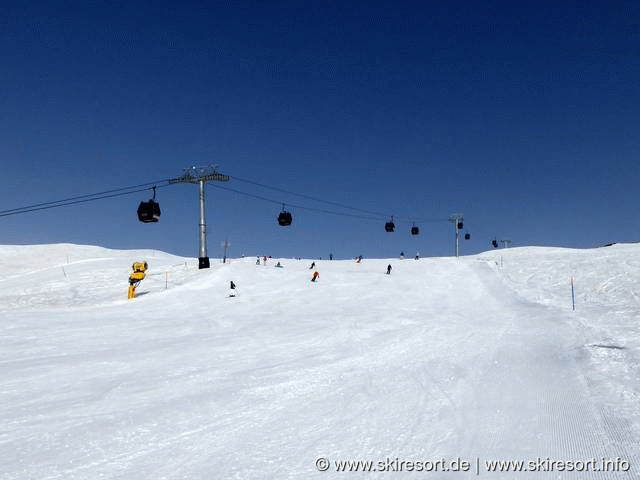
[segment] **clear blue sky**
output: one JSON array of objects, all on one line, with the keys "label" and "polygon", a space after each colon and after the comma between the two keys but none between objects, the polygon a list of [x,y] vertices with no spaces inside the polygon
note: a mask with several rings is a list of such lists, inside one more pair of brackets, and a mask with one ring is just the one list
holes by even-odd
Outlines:
[{"label": "clear blue sky", "polygon": [[[221,256],[220,241],[229,238],[232,254],[348,258],[355,256],[440,255],[453,254],[452,213],[464,213],[466,230],[472,238],[460,246],[463,254],[487,250],[493,237],[513,240],[513,244],[582,247],[638,240],[640,158],[640,4],[636,2],[312,2],[292,1],[192,2],[56,1],[52,2],[2,2],[0,14],[0,211],[179,176],[186,166],[217,164],[222,173],[381,214],[376,221],[290,208],[295,220],[289,229],[277,226],[278,202],[335,211],[339,208],[233,180],[224,186],[271,199],[273,203],[207,185],[208,256]],[[139,224],[135,210],[152,192],[0,218],[0,244],[72,242],[118,248],[151,248],[198,257],[197,186],[182,184],[157,190],[163,213],[159,224]],[[393,235],[383,232],[386,214],[401,218]],[[420,237],[410,236],[411,218],[421,229]]]}]

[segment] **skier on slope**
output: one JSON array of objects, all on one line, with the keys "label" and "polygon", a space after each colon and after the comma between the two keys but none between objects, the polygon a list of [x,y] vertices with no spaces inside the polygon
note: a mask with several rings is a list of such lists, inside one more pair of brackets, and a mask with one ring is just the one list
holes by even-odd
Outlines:
[{"label": "skier on slope", "polygon": [[235,297],[236,295],[236,286],[234,282],[232,281],[230,281],[230,286],[229,297]]},{"label": "skier on slope", "polygon": [[317,282],[315,281],[319,278],[319,274],[318,271],[315,271],[311,280],[313,282]]},{"label": "skier on slope", "polygon": [[389,275],[391,273],[392,267],[390,264],[387,267],[386,275],[387,274]]}]

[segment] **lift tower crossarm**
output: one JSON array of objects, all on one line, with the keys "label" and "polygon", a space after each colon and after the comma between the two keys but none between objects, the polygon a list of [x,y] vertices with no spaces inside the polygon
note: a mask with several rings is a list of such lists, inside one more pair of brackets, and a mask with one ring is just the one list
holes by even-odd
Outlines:
[{"label": "lift tower crossarm", "polygon": [[229,181],[230,177],[219,173],[213,173],[209,174],[203,175],[195,177],[188,175],[168,180],[168,184],[183,183],[198,183],[201,181]]}]

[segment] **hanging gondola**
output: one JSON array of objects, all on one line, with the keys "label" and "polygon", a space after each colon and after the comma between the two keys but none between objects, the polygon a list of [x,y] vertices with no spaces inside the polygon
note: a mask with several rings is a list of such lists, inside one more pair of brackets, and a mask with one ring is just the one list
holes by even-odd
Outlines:
[{"label": "hanging gondola", "polygon": [[471,237],[469,233],[465,233],[465,237],[464,235],[465,240],[470,240]]},{"label": "hanging gondola", "polygon": [[414,225],[411,229],[411,235],[419,235],[419,227],[418,227]]},{"label": "hanging gondola", "polygon": [[494,248],[498,248],[498,244],[497,239],[493,239],[495,240],[491,240],[493,241],[491,242]]},{"label": "hanging gondola", "polygon": [[139,206],[137,210],[137,214],[140,222],[149,223],[158,222],[161,212],[159,204],[155,200],[156,187],[154,185],[153,190],[154,194],[152,199],[146,202],[140,202]]},{"label": "hanging gondola", "polygon": [[459,230],[463,229],[464,226],[462,221],[459,221],[457,224],[457,229]]},{"label": "hanging gondola", "polygon": [[284,206],[283,204],[283,209],[280,213],[278,217],[278,222],[280,226],[290,226],[292,222],[292,216],[290,212],[286,211]]},{"label": "hanging gondola", "polygon": [[390,221],[385,223],[385,231],[388,232],[394,232],[395,228],[395,224],[393,222],[393,218],[392,216]]}]

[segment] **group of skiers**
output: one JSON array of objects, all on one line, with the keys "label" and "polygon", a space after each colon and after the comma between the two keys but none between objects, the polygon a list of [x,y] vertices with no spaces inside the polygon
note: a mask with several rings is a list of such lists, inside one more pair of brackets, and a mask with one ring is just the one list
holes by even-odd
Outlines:
[{"label": "group of skiers", "polygon": [[[315,283],[320,278],[319,273],[315,268],[317,264],[313,260],[309,268],[310,270],[314,270],[311,281]],[[229,297],[236,297],[236,286],[234,282],[230,280],[230,290]],[[388,264],[386,271],[386,275],[390,275],[392,270],[392,265]],[[361,263],[363,256],[359,256],[355,259],[357,263]],[[275,266],[275,267],[279,268],[283,268],[279,260]],[[264,256],[262,259],[264,265],[266,265],[267,259],[268,257]],[[260,257],[257,257],[256,265],[260,265]],[[404,257],[404,253],[401,253],[401,259],[405,258]],[[419,255],[416,255],[416,260],[419,259]]]}]

